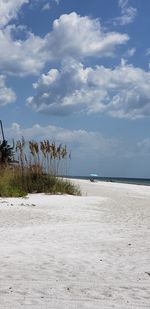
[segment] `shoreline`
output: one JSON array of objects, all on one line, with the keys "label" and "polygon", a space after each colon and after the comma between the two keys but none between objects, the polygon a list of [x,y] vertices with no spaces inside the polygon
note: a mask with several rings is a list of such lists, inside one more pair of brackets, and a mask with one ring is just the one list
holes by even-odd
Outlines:
[{"label": "shoreline", "polygon": [[[150,178],[135,178],[113,177],[97,177],[96,179],[95,177],[95,182],[104,182],[119,183],[132,184],[139,185],[150,186]],[[68,176],[65,178],[69,179],[86,180],[90,180],[91,177],[89,176]]]},{"label": "shoreline", "polygon": [[[103,196],[104,193],[106,195],[104,196],[111,194],[113,190],[124,190],[123,191],[127,190],[130,192],[134,191],[135,192],[139,195],[142,195],[144,198],[144,194],[149,195],[150,197],[150,193],[149,186],[145,185],[134,184],[128,183],[107,182],[101,181],[90,182],[90,180],[85,180],[72,178],[71,180],[73,184],[78,185],[79,185],[81,189],[81,193],[84,195],[90,195]],[[111,192],[107,191],[108,188],[110,191]],[[120,192],[122,195],[122,191]]]},{"label": "shoreline", "polygon": [[150,210],[150,191],[148,187],[136,185],[98,182],[92,183],[88,180],[82,180],[72,179],[73,183],[80,185],[83,196],[30,194],[25,198],[0,198],[0,241],[1,245],[0,266],[0,278],[1,282],[0,291],[0,303],[2,308],[29,309],[37,309],[46,308],[59,309],[74,308],[85,309],[114,308],[118,309],[143,308],[149,308],[150,300],[149,292],[150,278],[149,254],[150,250],[149,240],[150,232],[149,226]]}]

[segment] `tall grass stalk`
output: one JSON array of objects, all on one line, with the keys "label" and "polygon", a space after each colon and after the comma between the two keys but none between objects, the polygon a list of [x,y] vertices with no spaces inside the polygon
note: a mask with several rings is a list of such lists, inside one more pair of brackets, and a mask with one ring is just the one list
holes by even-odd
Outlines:
[{"label": "tall grass stalk", "polygon": [[63,193],[78,195],[80,194],[80,190],[75,186],[68,181],[62,179],[56,176],[59,174],[59,170],[61,166],[61,162],[67,161],[68,152],[66,146],[58,145],[58,146],[53,142],[51,143],[47,140],[41,141],[39,144],[35,141],[30,141],[27,143],[23,138],[16,142],[15,150],[16,152],[16,157],[18,161],[18,165],[12,165],[6,164],[5,167],[0,163],[0,196],[23,196],[29,193],[38,192],[36,193],[42,192],[54,194],[59,193]]}]

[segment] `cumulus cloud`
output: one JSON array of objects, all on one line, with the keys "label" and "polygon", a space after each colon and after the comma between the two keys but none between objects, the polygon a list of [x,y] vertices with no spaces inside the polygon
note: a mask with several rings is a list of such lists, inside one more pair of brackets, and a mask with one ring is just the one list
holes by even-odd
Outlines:
[{"label": "cumulus cloud", "polygon": [[21,27],[17,27],[14,25],[12,26],[8,26],[4,29],[0,29],[0,68],[4,73],[22,75],[32,74],[36,74],[40,72],[40,71],[44,66],[47,59],[47,51],[44,50],[45,46],[45,40],[35,35],[30,32],[26,32],[26,28],[24,31],[25,40],[19,40],[15,39],[16,34],[20,31]]},{"label": "cumulus cloud", "polygon": [[118,3],[118,5],[121,10],[121,16],[113,19],[114,26],[115,25],[122,25],[122,26],[132,23],[137,15],[137,9],[129,5],[129,1],[127,0],[119,0]]},{"label": "cumulus cloud", "polygon": [[99,21],[88,17],[81,17],[74,12],[74,13],[62,15],[60,18],[54,21],[52,31],[50,32],[42,38],[24,29],[24,35],[25,39],[18,39],[15,37],[19,36],[19,31],[21,28],[14,25],[8,26],[0,30],[0,69],[5,73],[20,74],[18,75],[37,74],[42,70],[47,62],[51,62],[56,60],[60,62],[66,57],[82,58],[94,56],[100,57],[107,56],[112,56],[115,49],[118,45],[126,43],[129,38],[126,34],[121,34],[116,32],[110,33],[104,32]]},{"label": "cumulus cloud", "polygon": [[43,9],[45,9],[45,10],[50,8],[50,4],[51,2],[55,2],[58,6],[59,2],[59,0],[48,0],[50,1],[44,0],[0,0],[0,28],[2,28],[12,21],[12,19],[16,19],[20,10],[24,4],[28,4],[33,7],[35,7],[36,4],[38,4],[42,5]]},{"label": "cumulus cloud", "polygon": [[23,4],[25,4],[29,2],[29,0],[0,0],[0,28],[1,28],[9,23],[12,19],[16,18],[19,11]]},{"label": "cumulus cloud", "polygon": [[113,117],[135,119],[150,115],[150,73],[128,64],[123,59],[121,65],[113,69],[102,66],[97,66],[94,68],[88,67],[84,67],[82,63],[71,60],[64,63],[60,70],[56,69],[52,69],[46,74],[42,74],[37,83],[32,84],[35,90],[35,96],[29,97],[26,103],[36,111],[49,113],[57,115],[66,115],[74,113],[84,113],[88,114],[95,113],[105,113]]},{"label": "cumulus cloud", "polygon": [[15,101],[16,99],[16,95],[14,91],[10,88],[7,87],[5,83],[5,76],[1,75],[0,76],[0,106],[4,106],[9,104]]},{"label": "cumulus cloud", "polygon": [[125,44],[129,39],[128,34],[121,34],[117,32],[105,32],[102,27],[99,20],[88,17],[87,16],[83,17],[74,12],[73,13],[61,15],[59,19],[56,19],[53,23],[53,28],[52,32],[47,35],[47,45],[50,51],[51,57],[60,59],[69,56],[77,58],[93,56],[101,57],[104,56],[112,56],[117,45]]}]

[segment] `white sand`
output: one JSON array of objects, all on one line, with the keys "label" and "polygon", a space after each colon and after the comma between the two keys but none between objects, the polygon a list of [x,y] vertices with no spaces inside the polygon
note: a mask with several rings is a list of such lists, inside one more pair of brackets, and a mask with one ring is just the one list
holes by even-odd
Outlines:
[{"label": "white sand", "polygon": [[29,195],[27,199],[19,198],[0,198],[0,308],[50,309],[94,309],[117,308],[121,309],[130,308],[150,308],[150,187],[111,183],[91,183],[87,181],[73,181],[79,183],[83,193],[83,197],[61,196],[53,196],[41,194]]}]

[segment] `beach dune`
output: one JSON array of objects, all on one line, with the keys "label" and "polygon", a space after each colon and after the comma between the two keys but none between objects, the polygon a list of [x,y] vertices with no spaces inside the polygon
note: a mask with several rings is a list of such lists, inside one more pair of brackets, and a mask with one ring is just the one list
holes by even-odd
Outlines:
[{"label": "beach dune", "polygon": [[127,184],[103,182],[91,182],[87,180],[71,180],[76,184],[80,185],[82,196],[31,194],[24,198],[0,198],[0,308],[27,309],[44,309],[48,308],[57,309],[92,309],[119,308],[123,309],[130,308],[150,308],[150,191],[150,187]]}]

